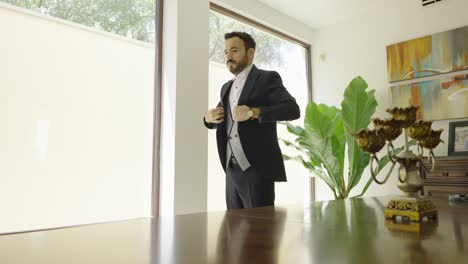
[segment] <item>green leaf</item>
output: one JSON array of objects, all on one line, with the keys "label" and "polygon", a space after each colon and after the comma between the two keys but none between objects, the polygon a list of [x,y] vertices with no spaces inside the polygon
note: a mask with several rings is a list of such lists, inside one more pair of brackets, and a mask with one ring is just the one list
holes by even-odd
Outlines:
[{"label": "green leaf", "polygon": [[348,146],[348,151],[349,167],[347,192],[349,193],[352,188],[356,186],[360,179],[364,170],[367,166],[369,162],[369,155],[360,149],[351,133],[367,127],[369,124],[372,116],[375,112],[377,105],[373,90],[367,92],[368,84],[359,76],[352,80],[346,89],[344,94],[344,98],[341,105],[342,107],[341,115],[343,120],[346,139]]},{"label": "green leaf", "polygon": [[293,125],[289,122],[279,122],[280,124],[288,126],[287,127],[288,132],[289,132],[297,136],[299,136],[303,135],[303,133],[304,129],[298,126],[295,126]]},{"label": "green leaf", "polygon": [[310,102],[307,107],[304,123],[305,130],[303,136],[297,140],[300,146],[306,147],[310,154],[311,158],[315,163],[323,165],[333,183],[333,189],[339,192],[345,188],[342,178],[344,154],[344,145],[339,145],[338,142],[342,135],[335,135],[335,131],[340,134],[340,129],[334,129],[341,127],[339,115],[340,111],[335,107],[331,107],[324,105],[318,105],[314,102]]},{"label": "green leaf", "polygon": [[331,122],[331,126],[329,130],[328,135],[331,139],[333,155],[335,157],[338,159],[340,171],[335,177],[340,183],[339,185],[341,189],[339,190],[340,195],[344,195],[345,190],[346,191],[344,179],[344,165],[345,149],[346,141],[343,124],[341,117],[341,111],[337,108],[333,106],[328,106],[321,103],[318,107],[320,112],[328,118]]},{"label": "green leaf", "polygon": [[[307,149],[308,148],[304,148],[293,143],[283,139],[278,139],[282,142],[287,146],[293,148],[298,151],[305,155],[310,157],[314,155],[310,153]],[[317,159],[310,159],[309,163],[313,165],[314,166],[320,166],[320,164],[317,164],[315,160]]]},{"label": "green leaf", "polygon": [[[367,91],[368,86],[361,77],[356,77],[350,83],[345,91],[343,100],[341,104],[342,109],[332,106],[310,102],[307,106],[304,127],[294,126],[289,123],[284,122],[289,132],[296,135],[295,143],[283,141],[287,146],[301,150],[302,156],[289,158],[300,162],[315,176],[321,178],[334,193],[335,198],[347,198],[350,192],[359,182],[365,169],[369,165],[370,155],[360,149],[351,133],[367,127],[377,107],[374,90]],[[348,149],[348,160],[349,168],[347,186],[344,177],[344,162],[346,145]],[[389,157],[384,157],[380,160],[378,171],[382,170],[389,162]],[[372,177],[367,182],[359,196],[366,191],[372,182]],[[398,148],[395,153],[399,152],[403,148]],[[308,156],[309,160],[304,157]]]},{"label": "green leaf", "polygon": [[294,143],[290,142],[291,141],[285,140],[280,138],[279,141],[286,145],[286,146],[294,148],[296,150],[301,151],[299,152],[304,152],[304,149],[303,149]]},{"label": "green leaf", "polygon": [[283,159],[286,160],[293,160],[298,162],[306,168],[310,170],[314,170],[315,165],[311,164],[313,163],[307,162],[305,161],[302,156],[299,156],[291,157],[287,155],[283,154]]}]

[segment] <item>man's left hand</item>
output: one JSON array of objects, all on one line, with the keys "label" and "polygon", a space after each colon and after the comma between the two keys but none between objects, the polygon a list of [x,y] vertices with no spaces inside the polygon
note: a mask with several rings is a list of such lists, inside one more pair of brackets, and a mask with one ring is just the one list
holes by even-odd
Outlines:
[{"label": "man's left hand", "polygon": [[[258,118],[258,117],[260,113],[260,109],[258,108],[249,108],[249,107],[245,105],[240,105],[242,106],[237,106],[234,108],[233,115],[233,120],[238,122],[242,122],[250,119],[251,118]],[[248,116],[248,112],[250,109],[253,113],[252,117],[250,117]]]}]

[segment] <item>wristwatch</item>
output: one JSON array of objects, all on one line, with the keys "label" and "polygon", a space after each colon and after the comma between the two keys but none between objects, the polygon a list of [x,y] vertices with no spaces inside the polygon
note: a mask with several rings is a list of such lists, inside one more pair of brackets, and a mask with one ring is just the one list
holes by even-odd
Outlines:
[{"label": "wristwatch", "polygon": [[247,113],[247,116],[250,118],[248,119],[252,119],[253,115],[253,112],[250,108]]}]

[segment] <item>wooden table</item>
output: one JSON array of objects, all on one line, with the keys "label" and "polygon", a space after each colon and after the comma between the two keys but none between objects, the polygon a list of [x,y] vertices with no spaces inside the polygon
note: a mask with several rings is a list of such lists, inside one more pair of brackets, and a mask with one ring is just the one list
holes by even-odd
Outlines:
[{"label": "wooden table", "polygon": [[[155,256],[163,263],[380,263],[468,263],[468,204],[451,204],[445,199],[433,199],[439,211],[439,218],[436,223],[412,224],[400,224],[384,219],[383,211],[390,197],[355,199],[312,203],[309,208],[295,207],[268,207],[228,211],[223,213],[194,214],[174,217],[174,220],[162,219],[155,225]],[[160,258],[163,254],[165,230],[172,224],[174,228],[171,235],[173,243],[171,254],[166,253],[165,258]]]},{"label": "wooden table", "polygon": [[13,235],[0,236],[0,263],[11,264],[33,263],[37,264],[65,263],[69,264],[82,263],[116,264],[181,263],[193,264],[200,263],[260,263],[300,263],[458,263],[468,263],[468,204],[451,204],[445,199],[433,199],[439,210],[439,218],[436,223],[412,224],[398,224],[384,219],[383,210],[390,197],[375,198],[355,199],[313,203],[307,208],[291,206],[285,207],[268,207],[221,212],[192,214],[173,217],[163,217],[157,220],[145,219]]}]

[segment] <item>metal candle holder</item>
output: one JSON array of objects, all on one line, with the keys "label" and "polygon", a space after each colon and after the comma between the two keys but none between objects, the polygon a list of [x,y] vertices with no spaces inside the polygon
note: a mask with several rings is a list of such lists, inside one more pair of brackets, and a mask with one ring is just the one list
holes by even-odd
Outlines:
[{"label": "metal candle holder", "polygon": [[[412,221],[421,221],[424,217],[433,218],[437,218],[437,211],[433,203],[426,198],[419,197],[419,193],[423,186],[423,182],[419,174],[419,170],[423,157],[424,149],[428,149],[429,153],[428,158],[432,166],[432,171],[435,166],[435,158],[433,150],[440,142],[440,137],[442,130],[431,130],[432,121],[416,121],[416,113],[419,109],[419,105],[405,108],[399,108],[387,109],[387,112],[391,114],[393,118],[387,119],[373,119],[374,129],[363,129],[357,132],[353,132],[353,136],[356,138],[358,146],[365,151],[371,154],[370,165],[370,169],[373,180],[379,184],[386,183],[394,168],[397,163],[400,165],[398,171],[398,181],[397,185],[406,195],[392,199],[388,204],[384,212],[386,218],[393,218],[397,216],[408,218]],[[386,176],[382,181],[377,179],[379,159],[376,153],[380,151],[385,145],[387,143],[387,153],[389,160],[392,164],[390,169]],[[404,151],[397,155],[394,154],[395,150],[392,142],[403,133],[405,142]],[[408,136],[417,141],[417,155],[410,150],[408,143]]]}]

